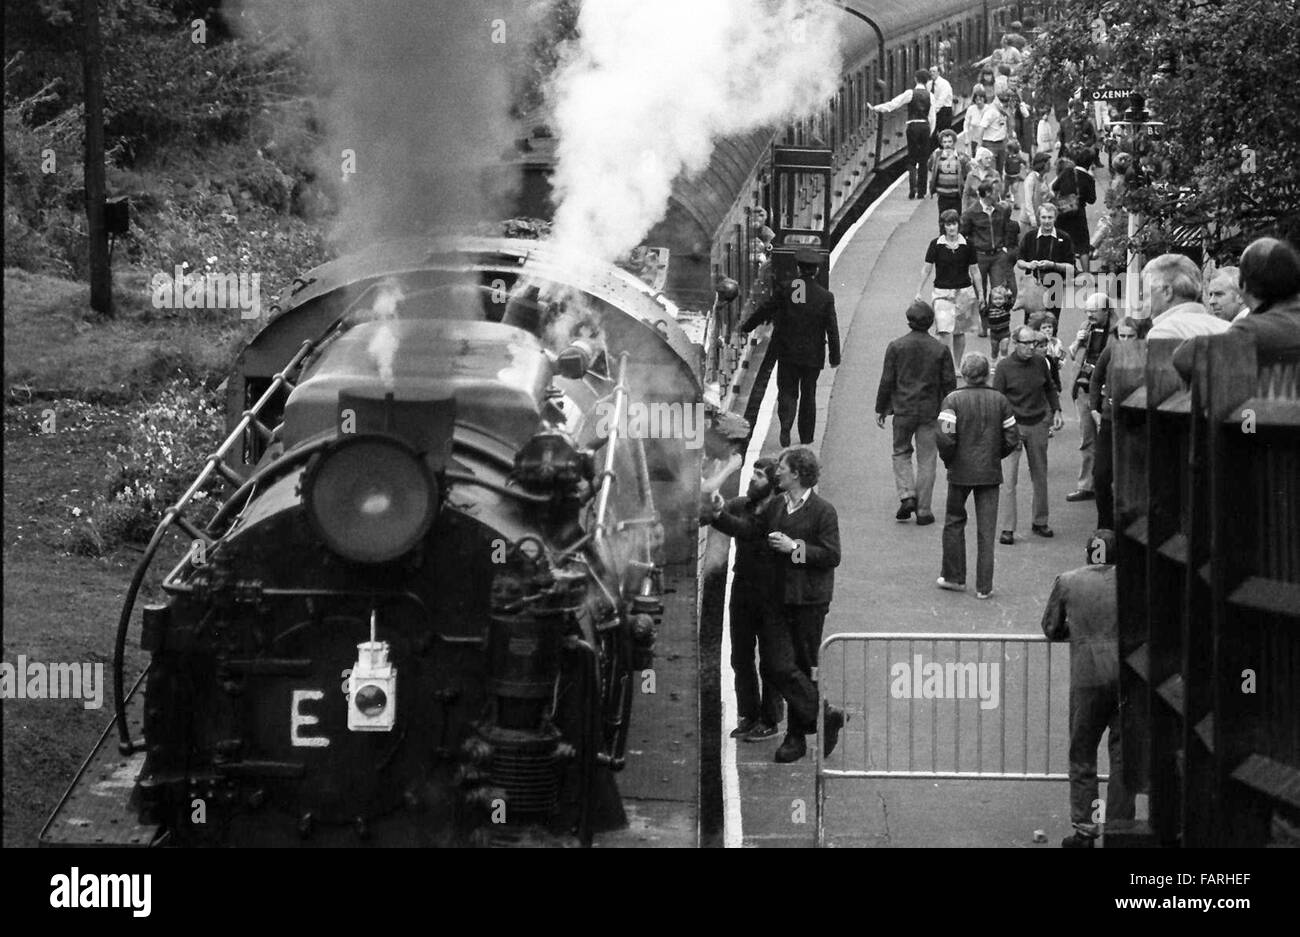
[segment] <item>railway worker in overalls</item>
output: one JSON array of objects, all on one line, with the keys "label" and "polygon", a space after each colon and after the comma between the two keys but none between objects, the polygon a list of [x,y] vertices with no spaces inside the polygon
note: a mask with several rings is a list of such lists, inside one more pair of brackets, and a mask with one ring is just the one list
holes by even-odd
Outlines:
[{"label": "railway worker in overalls", "polygon": [[776,357],[778,394],[777,413],[780,426],[780,443],[782,447],[790,446],[790,435],[797,416],[800,441],[805,444],[813,442],[816,422],[816,388],[819,375],[825,365],[828,345],[830,367],[838,367],[841,359],[840,338],[833,294],[815,280],[822,260],[813,248],[801,248],[794,254],[799,275],[756,309],[739,327],[745,334],[769,319],[774,323],[770,349]]},{"label": "railway worker in overalls", "polygon": [[875,113],[888,113],[906,105],[908,118],[906,128],[907,154],[906,158],[909,176],[909,199],[924,198],[926,194],[925,166],[929,151],[929,143],[932,129],[931,120],[931,94],[927,87],[931,74],[925,69],[918,69],[914,75],[916,82],[915,88],[906,90],[888,102],[871,106]]},{"label": "railway worker in overalls", "polygon": [[[1119,672],[1117,626],[1117,583],[1114,563],[1115,535],[1111,530],[1097,530],[1087,545],[1087,565],[1064,573],[1056,578],[1040,625],[1048,640],[1070,642],[1069,751],[1070,809],[1074,832],[1060,843],[1065,848],[1092,848],[1103,822],[1135,818],[1134,795],[1123,785],[1119,706]],[[1097,753],[1102,734],[1108,729],[1109,779],[1104,812],[1098,794]]]},{"label": "railway worker in overalls", "polygon": [[[957,135],[950,127],[939,132],[939,148],[930,157],[928,167],[929,188],[932,196],[937,198],[940,220],[946,210],[951,210],[960,215],[962,208],[962,194],[970,164],[969,158],[957,150]],[[939,221],[939,234],[944,234],[943,222]]]}]

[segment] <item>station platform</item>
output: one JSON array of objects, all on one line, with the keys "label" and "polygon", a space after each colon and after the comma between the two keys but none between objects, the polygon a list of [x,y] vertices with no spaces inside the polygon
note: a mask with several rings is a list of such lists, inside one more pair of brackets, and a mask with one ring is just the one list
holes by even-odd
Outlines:
[{"label": "station platform", "polygon": [[[894,520],[898,504],[891,464],[892,430],[875,425],[875,399],[887,342],[907,333],[905,310],[916,294],[927,244],[937,233],[937,202],[907,199],[905,176],[884,192],[834,250],[829,283],[835,295],[844,354],[840,368],[823,370],[818,388],[815,443],[824,468],[819,491],[838,511],[843,554],[824,635],[849,632],[882,632],[1041,635],[1040,620],[1056,574],[1085,564],[1085,542],[1096,526],[1095,501],[1067,503],[1064,495],[1078,486],[1080,431],[1069,393],[1074,367],[1068,364],[1062,376],[1064,429],[1051,440],[1049,451],[1050,540],[1029,533],[1029,472],[1021,466],[1019,528],[1014,546],[997,546],[993,598],[938,590],[947,473],[940,459],[933,501],[937,523],[924,527]],[[828,780],[827,846],[1055,847],[1070,830],[1067,781],[894,778]],[[730,847],[812,846],[815,836],[813,738],[808,757],[790,766],[773,763],[779,739],[743,744],[726,736],[738,721],[726,647],[723,654],[725,843]],[[1050,695],[1050,732],[1025,744],[1030,764],[1067,772],[1068,648],[1057,644]],[[853,701],[861,687],[840,685],[839,664],[832,673],[822,659],[822,685],[829,699],[847,699],[851,720],[828,767],[861,768],[867,746]],[[779,452],[774,378],[767,388],[747,460]],[[1061,335],[1068,346],[1084,316],[1080,309],[1062,312]],[[972,578],[975,550],[973,502],[968,504],[967,554]],[[970,335],[966,349],[988,352],[988,340]],[[1033,842],[1036,829],[1047,832],[1047,844]],[[849,683],[866,679],[859,670],[847,676]],[[846,757],[859,764],[836,763]]]}]

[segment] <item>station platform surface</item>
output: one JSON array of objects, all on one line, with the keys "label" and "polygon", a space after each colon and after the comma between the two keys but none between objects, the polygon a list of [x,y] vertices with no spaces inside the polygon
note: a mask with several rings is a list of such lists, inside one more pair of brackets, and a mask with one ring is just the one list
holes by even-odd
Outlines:
[{"label": "station platform surface", "polygon": [[[1051,440],[1048,455],[1051,540],[1029,533],[1031,487],[1022,463],[1018,496],[1020,521],[1014,546],[997,545],[993,598],[978,601],[974,594],[975,527],[973,499],[968,504],[967,551],[971,590],[961,594],[938,589],[947,472],[940,459],[932,504],[937,523],[923,527],[894,520],[898,502],[892,472],[892,429],[875,425],[875,401],[886,343],[908,332],[904,312],[918,291],[926,245],[937,233],[937,202],[907,199],[904,176],[882,195],[832,255],[830,285],[835,295],[844,352],[841,367],[821,372],[815,442],[824,469],[818,491],[837,508],[843,553],[824,636],[849,632],[927,632],[1041,636],[1040,620],[1056,574],[1085,564],[1085,545],[1096,524],[1095,501],[1065,502],[1065,495],[1076,488],[1080,465],[1078,420],[1069,397],[1074,365],[1067,364],[1062,375],[1064,428]],[[1063,780],[830,779],[827,783],[826,833],[828,846],[1055,847],[1070,830],[1067,782]],[[724,779],[728,846],[811,846],[815,835],[813,736],[808,757],[791,765],[774,764],[773,754],[782,737],[746,744],[726,737],[737,721],[729,663],[724,649]],[[1029,772],[1067,773],[1068,648],[1055,645],[1050,695],[1040,675],[1025,674],[1034,691],[1033,709],[1047,708],[1038,737],[1029,736],[1014,760],[1028,759]],[[821,679],[824,696],[844,703],[852,717],[827,768],[867,768],[861,697],[863,680],[884,680],[883,675],[824,656]],[[916,737],[926,753],[951,722],[968,769],[976,741],[973,729],[978,701],[915,700]],[[779,453],[774,379],[767,389],[749,456]],[[1068,346],[1084,316],[1080,309],[1063,309],[1060,333]],[[988,340],[971,334],[965,348],[988,353]],[[953,657],[951,645],[925,648],[937,660]],[[1047,843],[1034,843],[1035,830],[1046,831]]]}]

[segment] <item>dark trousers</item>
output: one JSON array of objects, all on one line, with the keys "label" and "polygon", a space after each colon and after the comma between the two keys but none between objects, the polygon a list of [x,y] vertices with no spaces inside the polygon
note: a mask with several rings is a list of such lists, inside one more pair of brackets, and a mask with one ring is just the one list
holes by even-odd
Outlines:
[{"label": "dark trousers", "polygon": [[763,631],[785,627],[772,598],[756,595],[753,584],[743,585],[738,581],[734,585],[729,609],[730,615],[731,663],[740,719],[760,719],[765,725],[776,726],[781,722],[783,710],[780,693],[771,677],[766,655],[757,655]]},{"label": "dark trousers", "polygon": [[1069,716],[1070,737],[1069,764],[1071,821],[1075,830],[1084,836],[1098,836],[1095,805],[1098,799],[1097,754],[1103,731],[1108,729],[1109,777],[1104,818],[1108,820],[1133,820],[1135,815],[1135,795],[1124,786],[1120,737],[1118,690],[1115,685],[1077,687],[1072,684],[1070,689]]},{"label": "dark trousers", "polygon": [[981,281],[982,296],[986,299],[980,306],[981,333],[988,333],[988,322],[987,307],[990,287],[994,284],[995,267],[999,261],[1000,255],[996,253],[988,253],[981,251],[976,254]]},{"label": "dark trousers", "polygon": [[[956,211],[960,217],[962,200],[960,192],[952,195],[940,194],[937,195],[938,210],[939,215],[942,216],[943,212],[950,209]],[[944,234],[942,222],[939,222],[939,231],[941,235]]]},{"label": "dark trousers", "polygon": [[1093,466],[1093,475],[1098,521],[1098,529],[1114,529],[1114,464],[1112,420],[1103,418],[1099,425],[1096,436]]},{"label": "dark trousers", "polygon": [[909,176],[909,195],[925,196],[927,190],[926,167],[930,145],[930,130],[928,121],[914,121],[907,124],[906,131],[907,153],[907,164]]},{"label": "dark trousers", "polygon": [[952,107],[944,107],[937,110],[936,117],[936,121],[934,130],[931,136],[930,145],[931,152],[939,147],[938,137],[943,130],[952,128]]},{"label": "dark trousers", "polygon": [[801,443],[808,444],[814,441],[816,418],[816,386],[821,369],[795,364],[782,359],[777,362],[777,383],[778,391],[777,412],[782,438],[789,437],[797,412],[798,420],[798,430]]},{"label": "dark trousers", "polygon": [[781,610],[782,626],[764,629],[760,633],[760,652],[772,681],[786,702],[789,716],[787,731],[789,735],[805,735],[816,733],[818,693],[812,674],[816,666],[825,618],[829,608],[827,604],[812,605],[784,605]]},{"label": "dark trousers", "polygon": [[976,520],[977,559],[976,566],[976,591],[987,593],[992,590],[994,566],[994,547],[1000,486],[995,484],[976,486],[961,485],[950,482],[942,540],[942,576],[946,581],[964,584],[966,580],[966,547],[965,530],[968,517],[966,503],[970,494],[974,493]]}]

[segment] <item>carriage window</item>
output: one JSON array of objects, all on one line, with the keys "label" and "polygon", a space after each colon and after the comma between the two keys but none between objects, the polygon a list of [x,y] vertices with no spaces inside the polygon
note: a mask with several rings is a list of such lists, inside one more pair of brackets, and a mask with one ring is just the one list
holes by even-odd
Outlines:
[{"label": "carriage window", "polygon": [[956,25],[956,51],[957,61],[964,63],[966,59],[964,39],[963,24],[959,21]]},{"label": "carriage window", "polygon": [[894,51],[887,52],[887,76],[886,80],[887,86],[887,98],[892,99],[895,95],[895,84]]}]

